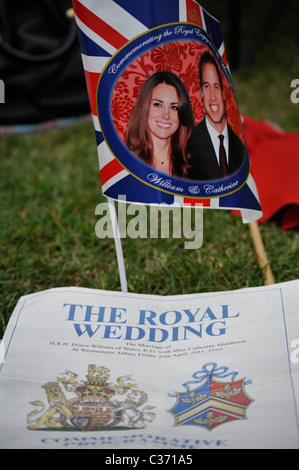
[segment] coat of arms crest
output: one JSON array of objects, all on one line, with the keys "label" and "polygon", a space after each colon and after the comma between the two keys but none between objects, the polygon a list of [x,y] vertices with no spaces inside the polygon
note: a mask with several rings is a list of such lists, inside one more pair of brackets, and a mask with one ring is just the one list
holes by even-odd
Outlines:
[{"label": "coat of arms crest", "polygon": [[131,376],[118,377],[115,384],[107,383],[110,376],[110,370],[103,366],[89,365],[86,381],[78,381],[78,375],[70,371],[66,371],[61,377],[57,377],[56,381],[48,382],[42,386],[46,393],[49,405],[48,409],[42,401],[30,402],[37,408],[28,414],[27,419],[28,429],[33,430],[41,429],[54,430],[74,430],[79,431],[111,429],[132,429],[145,427],[147,423],[154,420],[153,406],[144,406],[148,398],[147,394],[142,390],[137,390],[137,384],[132,382]]},{"label": "coat of arms crest", "polygon": [[[194,373],[192,377],[194,380],[184,383],[186,391],[177,393],[169,396],[176,397],[176,403],[169,411],[175,418],[175,426],[188,425],[196,425],[211,430],[223,423],[227,423],[234,420],[246,419],[246,410],[253,400],[246,394],[245,387],[252,381],[245,381],[245,378],[235,381],[237,372],[228,373],[228,367],[219,367],[214,363],[208,363],[203,366],[202,370]],[[232,375],[232,381],[215,380],[220,378],[224,379]],[[191,384],[198,385],[194,388],[189,387]]]}]

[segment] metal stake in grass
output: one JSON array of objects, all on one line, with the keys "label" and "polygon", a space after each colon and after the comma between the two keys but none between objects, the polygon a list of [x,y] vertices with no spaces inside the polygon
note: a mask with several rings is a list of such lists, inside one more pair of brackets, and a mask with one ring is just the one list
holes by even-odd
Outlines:
[{"label": "metal stake in grass", "polygon": [[121,289],[124,293],[128,291],[126,275],[124,260],[118,224],[116,211],[115,207],[114,200],[110,198],[106,198],[108,199],[108,203],[112,225],[113,232],[114,236],[115,246],[118,264],[121,285]]}]

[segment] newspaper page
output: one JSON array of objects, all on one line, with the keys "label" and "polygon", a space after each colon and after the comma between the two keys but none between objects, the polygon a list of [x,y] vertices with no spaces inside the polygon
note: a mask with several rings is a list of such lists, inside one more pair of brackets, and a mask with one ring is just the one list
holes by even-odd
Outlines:
[{"label": "newspaper page", "polygon": [[299,324],[298,320],[299,280],[281,284],[223,292],[174,296],[156,296],[72,287],[57,288],[21,297],[13,313],[1,344],[2,353],[0,379],[0,413],[1,419],[0,448],[62,449],[66,448],[127,449],[257,449],[298,448],[299,436],[298,403],[299,377]]}]

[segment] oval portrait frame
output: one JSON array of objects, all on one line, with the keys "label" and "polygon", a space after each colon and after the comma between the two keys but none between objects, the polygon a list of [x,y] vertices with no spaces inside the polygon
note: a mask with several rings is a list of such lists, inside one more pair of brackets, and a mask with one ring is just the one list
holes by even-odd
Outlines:
[{"label": "oval portrait frame", "polygon": [[[190,23],[171,23],[154,28],[136,37],[116,52],[107,63],[101,74],[98,84],[96,98],[98,118],[103,137],[114,158],[133,176],[145,184],[157,190],[186,198],[199,199],[207,199],[223,197],[236,192],[246,183],[249,175],[250,165],[241,122],[230,75],[223,61],[208,34],[196,24]],[[208,50],[215,58],[222,77],[222,81],[225,85],[225,93],[229,95],[229,113],[226,105],[227,122],[234,125],[244,148],[243,162],[235,173],[229,176],[219,179],[200,180],[186,179],[161,172],[147,164],[133,154],[126,146],[124,137],[129,116],[142,85],[150,75],[159,70],[168,70],[179,76],[185,85],[189,93],[195,119],[195,123],[204,117],[203,106],[201,102],[198,75],[198,67],[196,64],[200,51]],[[134,79],[128,79],[134,75]]]}]

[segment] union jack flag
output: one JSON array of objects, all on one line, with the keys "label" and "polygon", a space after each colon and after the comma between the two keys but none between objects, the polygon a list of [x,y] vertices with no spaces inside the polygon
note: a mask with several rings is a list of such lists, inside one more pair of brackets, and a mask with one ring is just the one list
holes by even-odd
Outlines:
[{"label": "union jack flag", "polygon": [[[180,23],[198,25],[201,30],[205,32],[213,44],[224,64],[228,67],[227,59],[218,21],[208,13],[194,0],[143,0],[139,2],[135,0],[73,0],[73,4],[77,26],[92,116],[96,135],[102,190],[103,195],[116,200],[125,196],[127,202],[147,204],[160,204],[193,205],[201,203],[204,207],[221,209],[240,210],[244,223],[260,218],[262,214],[255,183],[249,171],[245,179],[245,183],[236,191],[220,196],[202,198],[190,195],[172,193],[167,187],[157,188],[150,184],[146,184],[120,161],[115,151],[111,151],[111,147],[108,143],[99,120],[99,107],[98,96],[99,82],[108,64],[115,55],[129,44],[133,44],[128,55],[133,51],[134,39],[141,37],[149,31],[156,31],[160,26]],[[127,56],[123,56],[119,63],[125,62]]]}]

